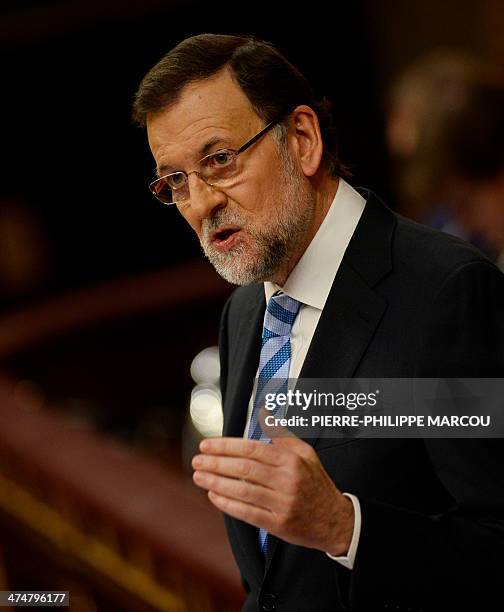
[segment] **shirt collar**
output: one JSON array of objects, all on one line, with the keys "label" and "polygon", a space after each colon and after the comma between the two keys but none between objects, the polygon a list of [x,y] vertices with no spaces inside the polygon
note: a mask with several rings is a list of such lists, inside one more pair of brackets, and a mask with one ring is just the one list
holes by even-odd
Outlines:
[{"label": "shirt collar", "polygon": [[276,291],[280,290],[302,303],[322,310],[324,306],[341,262],[365,206],[366,200],[345,181],[340,178],[338,186],[334,199],[321,225],[299,261],[292,271],[283,288],[267,280],[264,284],[266,303]]}]

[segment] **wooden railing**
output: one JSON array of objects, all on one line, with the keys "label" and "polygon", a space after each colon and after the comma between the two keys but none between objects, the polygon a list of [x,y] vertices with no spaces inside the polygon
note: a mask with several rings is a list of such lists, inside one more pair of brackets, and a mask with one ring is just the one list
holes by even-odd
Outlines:
[{"label": "wooden railing", "polygon": [[225,298],[232,288],[216,274],[209,264],[198,261],[182,264],[176,267],[139,276],[116,280],[96,287],[77,290],[52,299],[27,310],[0,315],[0,361],[38,342],[94,324],[136,315],[166,307],[170,308],[217,298]]}]

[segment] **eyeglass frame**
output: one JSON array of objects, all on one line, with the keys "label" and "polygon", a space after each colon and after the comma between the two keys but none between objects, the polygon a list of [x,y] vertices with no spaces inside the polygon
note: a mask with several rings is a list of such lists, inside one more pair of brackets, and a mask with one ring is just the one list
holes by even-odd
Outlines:
[{"label": "eyeglass frame", "polygon": [[[234,153],[234,160],[240,154],[248,149],[265,135],[274,127],[278,124],[282,122],[289,113],[286,113],[277,119],[269,123],[263,128],[258,133],[248,140],[237,150],[224,148],[210,153],[202,158],[197,162],[197,166],[210,157],[226,151]],[[160,181],[171,175],[178,174],[183,174],[186,178],[184,185],[188,184],[189,176],[191,174],[195,174],[208,185],[212,188],[216,186],[208,182],[202,175],[200,171],[196,170],[192,170],[188,172],[184,170],[179,170],[159,177],[150,183],[148,187],[152,195],[160,202],[166,206],[176,205],[178,202],[165,202],[154,192],[154,186]]]}]

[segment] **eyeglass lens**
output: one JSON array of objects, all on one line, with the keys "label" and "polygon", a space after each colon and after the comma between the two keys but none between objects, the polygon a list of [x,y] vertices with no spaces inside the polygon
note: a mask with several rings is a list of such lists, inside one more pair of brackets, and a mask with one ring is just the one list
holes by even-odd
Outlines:
[{"label": "eyeglass lens", "polygon": [[[206,157],[201,160],[198,165],[198,169],[191,172],[188,174],[196,174],[209,185],[219,187],[229,186],[230,180],[234,179],[240,170],[238,161],[235,152],[226,150],[217,152]],[[178,203],[182,203],[188,200],[190,195],[188,176],[185,172],[176,172],[161,178],[151,184],[151,192],[161,201],[167,204]]]}]

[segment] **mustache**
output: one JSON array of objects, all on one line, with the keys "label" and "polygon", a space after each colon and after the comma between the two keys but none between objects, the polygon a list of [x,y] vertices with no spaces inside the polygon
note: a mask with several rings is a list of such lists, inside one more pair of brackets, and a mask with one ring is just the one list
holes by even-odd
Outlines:
[{"label": "mustache", "polygon": [[202,224],[203,237],[207,238],[210,233],[225,224],[234,225],[244,228],[247,224],[246,219],[241,215],[231,211],[223,209],[223,210],[218,211],[210,218],[203,219]]}]

